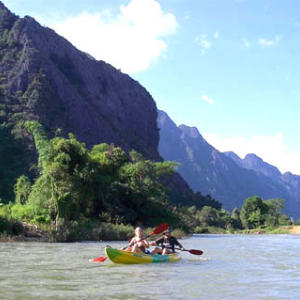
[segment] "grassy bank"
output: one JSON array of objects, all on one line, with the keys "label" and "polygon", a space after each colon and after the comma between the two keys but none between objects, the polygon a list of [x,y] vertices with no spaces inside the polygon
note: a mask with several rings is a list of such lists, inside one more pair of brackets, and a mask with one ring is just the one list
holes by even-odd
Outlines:
[{"label": "grassy bank", "polygon": [[300,226],[296,226],[290,225],[292,226],[284,226],[264,228],[248,229],[247,229],[240,230],[238,231],[234,233],[247,234],[300,234]]},{"label": "grassy bank", "polygon": [[[32,241],[43,242],[69,242],[92,241],[129,241],[134,235],[134,228],[130,225],[118,225],[107,223],[93,222],[82,224],[78,222],[68,222],[60,225],[57,231],[53,228],[45,228],[42,230],[36,226],[23,223],[19,223],[14,222],[11,226],[12,226],[14,233],[10,232],[5,232],[0,235],[0,242],[28,242]],[[195,234],[300,234],[300,226],[280,226],[282,227],[273,228],[234,230],[227,230],[215,227],[199,227],[195,228]],[[181,229],[176,229],[171,233],[178,238],[184,238],[189,235]],[[149,234],[154,228],[145,228],[145,235]],[[158,238],[155,236],[150,239]]]},{"label": "grassy bank", "polygon": [[268,227],[265,228],[245,229],[240,230],[228,229],[227,229],[210,226],[206,227],[196,227],[194,233],[197,234],[300,234],[300,226],[297,226],[292,225],[288,226]]},{"label": "grassy bank", "polygon": [[[6,224],[7,230],[0,235],[0,242],[27,241],[54,242],[68,242],[91,241],[129,241],[134,235],[134,227],[130,225],[121,225],[95,221],[82,222],[74,221],[62,221],[58,224],[47,224],[49,225],[42,224],[40,227],[23,222],[16,221],[12,221]],[[173,233],[177,238],[187,237],[186,233],[180,229],[174,229]],[[143,229],[146,236],[155,229],[150,227]],[[155,239],[157,235],[152,238]]]},{"label": "grassy bank", "polygon": [[89,241],[129,240],[133,236],[134,228],[130,225],[118,225],[96,221],[83,222],[77,221],[62,221],[58,224],[41,224],[41,226],[32,225],[24,222],[12,221],[7,225],[7,229],[0,237],[0,241],[31,241],[54,242],[75,242],[88,240]]}]

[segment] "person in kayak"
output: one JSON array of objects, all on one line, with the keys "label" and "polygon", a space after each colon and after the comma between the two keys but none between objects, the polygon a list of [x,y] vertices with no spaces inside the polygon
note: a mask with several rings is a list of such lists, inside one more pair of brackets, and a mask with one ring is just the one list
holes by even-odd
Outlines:
[{"label": "person in kayak", "polygon": [[160,238],[155,241],[150,243],[151,246],[161,246],[161,248],[158,247],[153,250],[152,253],[155,254],[159,254],[159,253],[163,255],[174,253],[175,253],[175,246],[178,246],[182,252],[183,251],[185,250],[184,248],[179,242],[176,237],[175,237],[171,235],[171,231],[169,228],[168,230],[164,232],[164,236]]},{"label": "person in kayak", "polygon": [[137,227],[135,230],[135,237],[132,238],[128,246],[127,246],[121,249],[130,252],[136,252],[150,254],[152,253],[145,248],[149,248],[149,242],[145,239],[143,239],[143,230],[141,227]]}]

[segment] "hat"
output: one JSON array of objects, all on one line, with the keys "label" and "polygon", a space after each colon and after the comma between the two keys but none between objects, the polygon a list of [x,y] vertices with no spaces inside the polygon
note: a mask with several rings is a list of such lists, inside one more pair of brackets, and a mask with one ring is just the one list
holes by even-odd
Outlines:
[{"label": "hat", "polygon": [[166,230],[165,229],[164,234],[169,233],[171,233],[172,232],[170,228]]}]

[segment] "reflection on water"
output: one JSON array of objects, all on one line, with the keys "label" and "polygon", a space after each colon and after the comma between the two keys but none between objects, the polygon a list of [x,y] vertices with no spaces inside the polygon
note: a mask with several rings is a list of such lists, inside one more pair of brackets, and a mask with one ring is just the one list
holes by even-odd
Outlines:
[{"label": "reflection on water", "polygon": [[[276,299],[299,299],[300,291],[300,263],[298,252],[300,245],[300,237],[288,235],[197,235],[181,241],[187,249],[200,249],[204,251],[204,256],[196,256],[183,251],[183,261],[176,263],[137,265],[115,265],[108,260],[104,263],[93,263],[90,259],[104,255],[104,248],[107,243],[82,243],[64,244],[30,243],[0,243],[0,299],[129,299],[160,299],[168,297],[174,299],[219,299],[237,300]],[[120,248],[125,243],[111,242],[110,246]]]}]

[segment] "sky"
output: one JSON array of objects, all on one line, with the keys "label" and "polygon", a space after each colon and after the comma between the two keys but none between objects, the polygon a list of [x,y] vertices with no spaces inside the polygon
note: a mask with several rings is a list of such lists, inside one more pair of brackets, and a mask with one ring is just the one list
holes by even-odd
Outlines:
[{"label": "sky", "polygon": [[77,48],[90,54],[97,59],[106,61],[141,83],[152,95],[159,109],[164,110],[177,125],[183,124],[196,127],[205,139],[219,151],[233,151],[243,159],[247,153],[254,153],[267,162],[279,168],[282,173],[289,171],[300,176],[300,141],[299,137],[300,121],[300,0],[84,0],[1,0],[7,7],[18,16],[30,15],[43,25],[51,28],[71,42]]}]

